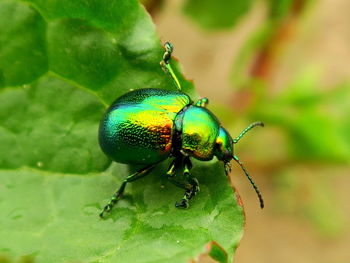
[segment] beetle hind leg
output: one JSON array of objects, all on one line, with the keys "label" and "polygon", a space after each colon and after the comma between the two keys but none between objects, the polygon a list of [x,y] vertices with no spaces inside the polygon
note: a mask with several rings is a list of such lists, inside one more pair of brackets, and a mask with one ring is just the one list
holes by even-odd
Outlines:
[{"label": "beetle hind leg", "polygon": [[111,199],[99,214],[100,218],[104,218],[105,214],[110,212],[116,203],[120,200],[123,195],[126,186],[128,182],[131,182],[139,179],[145,176],[150,170],[154,168],[156,164],[152,164],[128,176],[123,182],[119,188],[116,192],[112,197]]}]

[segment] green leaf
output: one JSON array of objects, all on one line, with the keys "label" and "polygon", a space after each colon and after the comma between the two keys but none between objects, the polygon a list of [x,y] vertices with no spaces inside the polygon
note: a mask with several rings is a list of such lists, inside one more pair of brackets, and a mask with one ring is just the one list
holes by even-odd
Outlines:
[{"label": "green leaf", "polygon": [[[97,140],[97,131],[100,119],[107,106],[117,97],[133,89],[157,87],[164,89],[175,89],[172,80],[161,70],[159,63],[164,51],[149,16],[136,0],[81,0],[77,1],[59,0],[46,1],[42,0],[21,1],[17,0],[2,0],[0,5],[0,225],[0,260],[7,262],[19,259],[24,262],[187,262],[205,252],[220,262],[231,261],[243,233],[244,218],[243,211],[224,173],[222,165],[216,162],[195,162],[193,172],[200,182],[201,191],[191,202],[191,208],[187,210],[176,209],[174,205],[184,193],[164,179],[167,163],[161,165],[146,177],[127,186],[127,195],[116,207],[106,220],[100,220],[98,214],[125,177],[137,168],[113,163],[101,152]],[[181,76],[176,63],[174,65],[184,91],[195,98],[194,86]],[[217,244],[209,251],[205,250],[206,244]]]},{"label": "green leaf", "polygon": [[184,4],[183,9],[184,13],[188,15],[191,19],[205,29],[213,30],[218,29],[227,29],[232,27],[238,22],[240,18],[248,12],[254,0],[242,0],[238,1],[226,0],[215,1],[207,0],[187,0]]},{"label": "green leaf", "polygon": [[[193,201],[190,210],[179,210],[174,207],[175,200],[181,197],[182,191],[168,182],[160,180],[160,176],[165,170],[164,166],[152,173],[143,180],[137,181],[129,185],[126,192],[131,195],[120,201],[117,207],[107,220],[99,220],[98,212],[116,188],[121,182],[120,173],[127,174],[129,169],[117,166],[113,172],[109,170],[102,174],[90,174],[86,176],[45,172],[26,168],[14,171],[2,171],[0,175],[1,188],[0,200],[7,200],[0,203],[2,214],[0,235],[7,239],[1,239],[0,244],[3,251],[9,251],[15,255],[34,254],[39,262],[70,262],[76,260],[87,262],[185,262],[204,251],[204,245],[213,239],[229,251],[233,251],[242,235],[242,208],[233,204],[234,198],[221,168],[217,165],[195,167],[193,172],[201,182],[201,192]],[[205,176],[210,173],[215,176]]]},{"label": "green leaf", "polygon": [[48,65],[45,41],[45,37],[46,23],[39,13],[24,4],[20,5],[11,1],[2,1],[0,11],[0,87],[9,86],[20,85],[34,80],[42,74],[47,71]]}]

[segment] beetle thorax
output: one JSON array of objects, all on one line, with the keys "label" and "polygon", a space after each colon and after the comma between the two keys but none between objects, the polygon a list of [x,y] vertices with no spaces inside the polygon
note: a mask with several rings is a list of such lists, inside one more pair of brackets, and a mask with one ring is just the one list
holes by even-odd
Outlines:
[{"label": "beetle thorax", "polygon": [[200,160],[210,160],[213,158],[216,141],[217,135],[218,137],[220,127],[219,123],[217,119],[208,109],[201,107],[191,105],[180,115],[177,121],[177,126],[181,125],[181,133],[180,138],[181,144],[180,148],[184,153],[194,157]]}]

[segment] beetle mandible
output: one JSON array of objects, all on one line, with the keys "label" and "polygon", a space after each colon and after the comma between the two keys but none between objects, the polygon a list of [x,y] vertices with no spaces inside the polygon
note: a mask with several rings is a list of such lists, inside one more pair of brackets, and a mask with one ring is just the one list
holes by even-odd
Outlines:
[{"label": "beetle mandible", "polygon": [[[253,123],[245,128],[234,140],[211,111],[206,108],[209,102],[207,98],[203,98],[194,103],[187,94],[181,92],[181,86],[169,62],[173,51],[173,45],[166,41],[164,56],[160,63],[162,68],[172,79],[178,91],[171,91],[151,88],[135,90],[127,93],[115,100],[107,110],[100,123],[99,132],[99,143],[104,153],[116,162],[130,164],[145,165],[142,169],[128,176],[100,214],[101,218],[112,209],[123,194],[127,183],[134,181],[144,176],[159,163],[168,158],[174,158],[170,165],[166,174],[169,180],[185,190],[184,197],[174,205],[180,208],[188,208],[190,199],[198,193],[199,187],[197,179],[191,175],[190,171],[192,166],[190,158],[192,157],[203,161],[211,160],[215,156],[224,163],[226,175],[230,172],[230,161],[234,160],[238,163],[254,188],[258,196],[261,208],[263,209],[264,203],[260,192],[240,160],[234,153],[233,145],[237,143],[249,130],[256,126],[265,126],[261,121]],[[175,172],[178,168],[183,168],[184,182],[175,181]]]}]

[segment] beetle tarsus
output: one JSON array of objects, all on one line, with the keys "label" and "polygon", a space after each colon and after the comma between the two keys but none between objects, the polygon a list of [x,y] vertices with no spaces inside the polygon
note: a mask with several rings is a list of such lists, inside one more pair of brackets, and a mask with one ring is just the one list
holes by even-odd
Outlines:
[{"label": "beetle tarsus", "polygon": [[100,218],[104,218],[104,216],[105,214],[110,212],[114,206],[121,198],[125,189],[127,182],[127,178],[122,184],[115,194],[113,195],[111,199],[108,203],[99,214]]},{"label": "beetle tarsus", "polygon": [[166,42],[164,45],[165,51],[163,57],[163,58],[160,63],[162,70],[169,75],[174,82],[175,85],[178,90],[181,90],[181,86],[179,81],[169,62],[171,58],[173,50],[173,46],[170,42]]},{"label": "beetle tarsus", "polygon": [[189,206],[189,200],[193,197],[200,191],[199,184],[197,179],[191,176],[190,171],[192,167],[191,161],[190,161],[189,157],[185,157],[184,162],[184,177],[186,178],[185,189],[185,193],[182,199],[174,205],[178,208],[182,208],[187,209]]},{"label": "beetle tarsus", "polygon": [[189,200],[193,197],[199,192],[199,188],[198,181],[196,178],[190,178],[192,179],[188,182],[190,183],[190,188],[188,189],[186,189],[185,193],[182,199],[178,202],[176,202],[175,206],[178,208],[182,208],[186,209],[189,208]]},{"label": "beetle tarsus", "polygon": [[173,50],[173,45],[169,42],[165,42],[164,47],[166,51],[165,52],[163,56],[163,60],[165,64],[168,64],[170,59],[171,59],[171,57]]},{"label": "beetle tarsus", "polygon": [[175,206],[178,208],[186,209],[189,208],[189,203],[187,199],[184,198],[182,199],[178,202],[176,202]]}]

